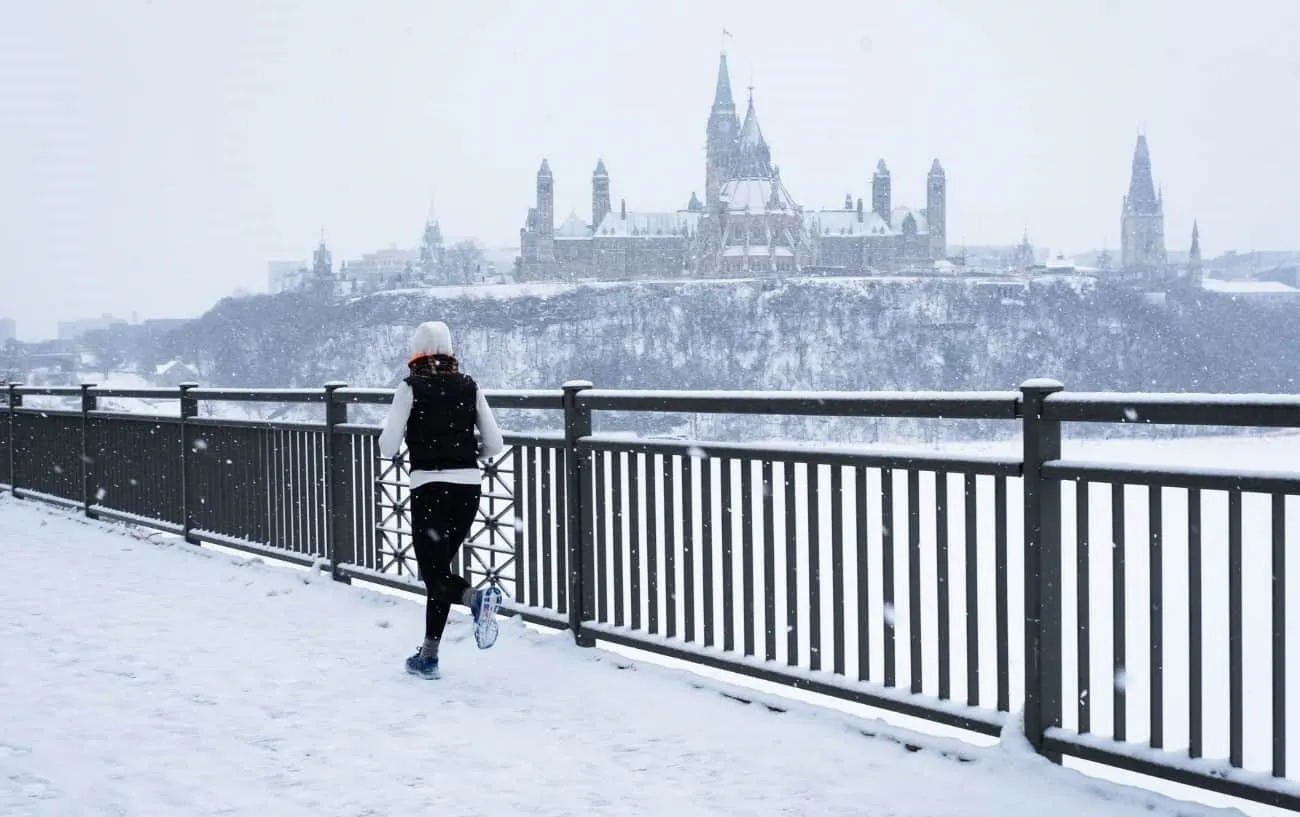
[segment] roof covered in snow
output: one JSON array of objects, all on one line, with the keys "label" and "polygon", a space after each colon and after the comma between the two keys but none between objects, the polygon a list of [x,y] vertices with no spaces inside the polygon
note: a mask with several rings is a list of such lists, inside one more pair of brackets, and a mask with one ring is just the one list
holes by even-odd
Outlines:
[{"label": "roof covered in snow", "polygon": [[910,214],[915,221],[918,234],[928,234],[928,222],[923,211],[919,211],[902,205],[891,210],[891,224],[887,224],[875,212],[865,211],[860,222],[856,210],[833,210],[813,211],[805,214],[805,225],[811,234],[821,237],[844,236],[892,236],[901,234],[905,219]]},{"label": "roof covered in snow", "polygon": [[574,210],[566,219],[555,231],[554,235],[556,239],[589,238],[592,233],[590,227],[582,220]]},{"label": "roof covered in snow", "polygon": [[797,204],[781,182],[779,176],[771,176],[767,178],[743,178],[731,179],[723,184],[719,196],[731,211],[766,212],[793,212],[799,209]]},{"label": "roof covered in snow", "polygon": [[1228,280],[1205,278],[1201,281],[1203,288],[1209,291],[1240,294],[1281,293],[1288,293],[1293,294],[1300,293],[1300,289],[1279,282],[1251,280]]},{"label": "roof covered in snow", "polygon": [[694,233],[703,213],[682,210],[666,212],[628,212],[625,218],[616,211],[612,211],[605,216],[596,232],[597,236],[645,237],[649,238],[679,236],[686,236]]}]

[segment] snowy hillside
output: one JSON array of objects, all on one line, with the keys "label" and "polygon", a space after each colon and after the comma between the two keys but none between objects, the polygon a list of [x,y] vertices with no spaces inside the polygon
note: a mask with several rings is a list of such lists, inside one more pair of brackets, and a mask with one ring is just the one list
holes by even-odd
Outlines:
[{"label": "snowy hillside", "polygon": [[[335,378],[359,386],[390,386],[403,370],[408,332],[419,320],[442,319],[451,324],[463,364],[484,386],[500,388],[554,387],[574,377],[608,387],[650,388],[909,389],[1004,389],[1033,376],[1057,376],[1071,389],[1186,391],[1291,391],[1300,353],[1300,330],[1292,307],[1242,302],[1220,294],[1198,293],[1151,306],[1136,292],[1102,286],[1089,290],[1065,283],[991,284],[969,279],[934,280],[887,278],[499,286],[392,292],[330,305],[292,294],[225,301],[200,318],[138,353],[142,369],[179,359],[195,369],[206,386],[317,386]],[[764,435],[802,434],[803,421],[764,427]],[[869,440],[891,431],[875,427],[853,435]]]}]

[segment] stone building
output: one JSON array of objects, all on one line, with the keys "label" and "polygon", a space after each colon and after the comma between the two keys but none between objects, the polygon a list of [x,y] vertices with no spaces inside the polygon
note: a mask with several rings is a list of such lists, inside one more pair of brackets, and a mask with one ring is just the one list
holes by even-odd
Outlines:
[{"label": "stone building", "polygon": [[777,276],[815,270],[835,274],[867,274],[911,268],[931,268],[946,257],[946,178],[938,159],[933,161],[927,177],[926,207],[918,209],[893,204],[890,173],[882,158],[871,181],[871,209],[849,194],[842,209],[807,210],[787,190],[760,128],[751,88],[743,121],[737,115],[725,52],[721,57],[707,128],[704,201],[693,192],[683,210],[629,212],[624,199],[613,209],[610,176],[603,160],[598,160],[591,179],[592,201],[590,222],[575,211],[557,225],[554,201],[554,179],[548,162],[544,158],[536,178],[536,199],[520,232],[520,256],[515,260],[518,280],[610,280]]}]

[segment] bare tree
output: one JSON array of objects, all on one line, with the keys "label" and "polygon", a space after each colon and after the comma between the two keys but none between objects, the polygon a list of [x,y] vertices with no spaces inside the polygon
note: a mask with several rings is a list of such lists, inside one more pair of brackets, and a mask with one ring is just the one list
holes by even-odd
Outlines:
[{"label": "bare tree", "polygon": [[463,240],[452,245],[446,250],[445,261],[445,281],[450,284],[469,284],[478,282],[483,259],[483,251],[474,240]]}]

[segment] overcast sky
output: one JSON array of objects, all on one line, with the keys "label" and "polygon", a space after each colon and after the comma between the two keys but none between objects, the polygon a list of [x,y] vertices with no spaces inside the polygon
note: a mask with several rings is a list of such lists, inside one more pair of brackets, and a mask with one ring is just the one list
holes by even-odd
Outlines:
[{"label": "overcast sky", "polygon": [[608,165],[614,198],[634,209],[678,208],[703,187],[705,129],[724,26],[734,35],[725,41],[739,103],[752,82],[760,120],[789,190],[806,207],[839,206],[847,192],[868,200],[873,165],[884,156],[893,174],[894,200],[924,206],[924,175],[935,156],[948,172],[949,243],[1015,243],[1026,226],[1037,245],[1069,251],[1118,245],[1119,214],[1137,131],[1148,133],[1157,183],[1164,187],[1169,248],[1186,248],[1193,218],[1199,218],[1205,251],[1300,248],[1300,47],[1300,3],[1295,0],[1051,0],[853,0],[795,3],[760,0],[655,0],[651,2],[376,0],[0,0],[0,189],[2,193],[0,314],[18,317],[23,338],[50,335],[56,320],[93,315],[192,316],[238,287],[265,289],[267,260],[308,258],[323,225],[336,262],[379,247],[416,244],[432,196],[446,232],[505,247],[516,242],[543,156],[555,172],[557,219],[590,212],[590,175],[598,157]]}]

